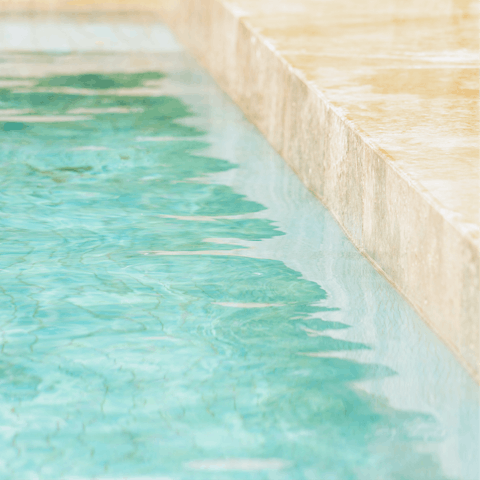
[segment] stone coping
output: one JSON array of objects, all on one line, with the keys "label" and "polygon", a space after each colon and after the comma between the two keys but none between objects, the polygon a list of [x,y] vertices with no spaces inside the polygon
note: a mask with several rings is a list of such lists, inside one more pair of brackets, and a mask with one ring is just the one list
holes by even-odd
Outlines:
[{"label": "stone coping", "polygon": [[3,10],[124,11],[154,11],[172,28],[283,157],[311,191],[327,205],[358,249],[403,293],[478,381],[480,376],[479,292],[480,288],[479,219],[480,202],[478,117],[479,72],[478,2],[466,0],[439,0],[422,2],[387,0],[337,0],[152,0],[140,2],[115,0],[96,2],[92,0],[16,0],[14,4],[0,1]]}]

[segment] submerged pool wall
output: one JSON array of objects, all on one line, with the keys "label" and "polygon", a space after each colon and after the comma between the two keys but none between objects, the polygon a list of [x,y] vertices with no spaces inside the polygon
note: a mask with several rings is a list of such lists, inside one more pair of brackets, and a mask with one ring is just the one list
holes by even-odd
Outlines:
[{"label": "submerged pool wall", "polygon": [[[3,10],[92,11],[150,11],[160,16],[190,49],[317,197],[330,209],[356,247],[402,292],[478,381],[480,377],[479,301],[480,271],[478,206],[478,72],[475,51],[478,47],[478,6],[473,2],[444,1],[417,5],[413,2],[356,2],[346,0],[335,5],[326,2],[193,0],[107,1],[22,1],[0,3]],[[359,78],[348,76],[354,70]]]}]

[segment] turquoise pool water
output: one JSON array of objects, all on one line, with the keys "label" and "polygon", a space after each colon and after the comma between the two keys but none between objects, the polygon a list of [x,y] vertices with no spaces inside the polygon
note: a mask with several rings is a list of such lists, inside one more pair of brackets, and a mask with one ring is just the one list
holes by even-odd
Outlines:
[{"label": "turquoise pool water", "polygon": [[[70,46],[56,52],[4,53],[0,55],[0,132],[1,140],[0,243],[1,327],[0,393],[0,479],[198,480],[209,479],[381,480],[478,479],[478,388],[405,302],[355,250],[323,207],[308,193],[260,135],[171,38],[162,52],[136,53],[98,51],[72,54]],[[169,33],[157,25],[161,39]]]}]

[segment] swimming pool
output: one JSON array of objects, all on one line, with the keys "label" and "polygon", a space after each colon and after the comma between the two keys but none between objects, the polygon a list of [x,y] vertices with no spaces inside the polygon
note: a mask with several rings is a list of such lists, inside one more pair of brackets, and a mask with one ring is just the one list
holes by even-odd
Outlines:
[{"label": "swimming pool", "polygon": [[[478,479],[478,388],[410,307],[352,246],[332,217],[304,187],[251,124],[159,24],[154,30],[165,46],[133,52],[136,36],[113,48],[76,53],[69,47],[39,49],[30,40],[0,55],[2,186],[0,194],[1,250],[0,479],[307,479],[338,480],[361,479]],[[60,27],[57,36],[101,29],[105,38],[108,25]]]}]

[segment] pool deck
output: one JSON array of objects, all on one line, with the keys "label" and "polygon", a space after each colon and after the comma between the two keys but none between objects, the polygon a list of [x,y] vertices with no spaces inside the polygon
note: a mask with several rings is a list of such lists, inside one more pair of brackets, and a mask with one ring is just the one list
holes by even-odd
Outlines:
[{"label": "pool deck", "polygon": [[279,0],[162,0],[143,2],[74,0],[0,2],[1,10],[42,10],[89,11],[97,9],[153,11],[163,19],[204,65],[316,196],[329,208],[357,248],[403,293],[479,382],[480,374],[479,292],[480,288],[479,219],[480,202],[478,114],[479,72],[478,3],[467,0],[424,2],[369,1]]}]

